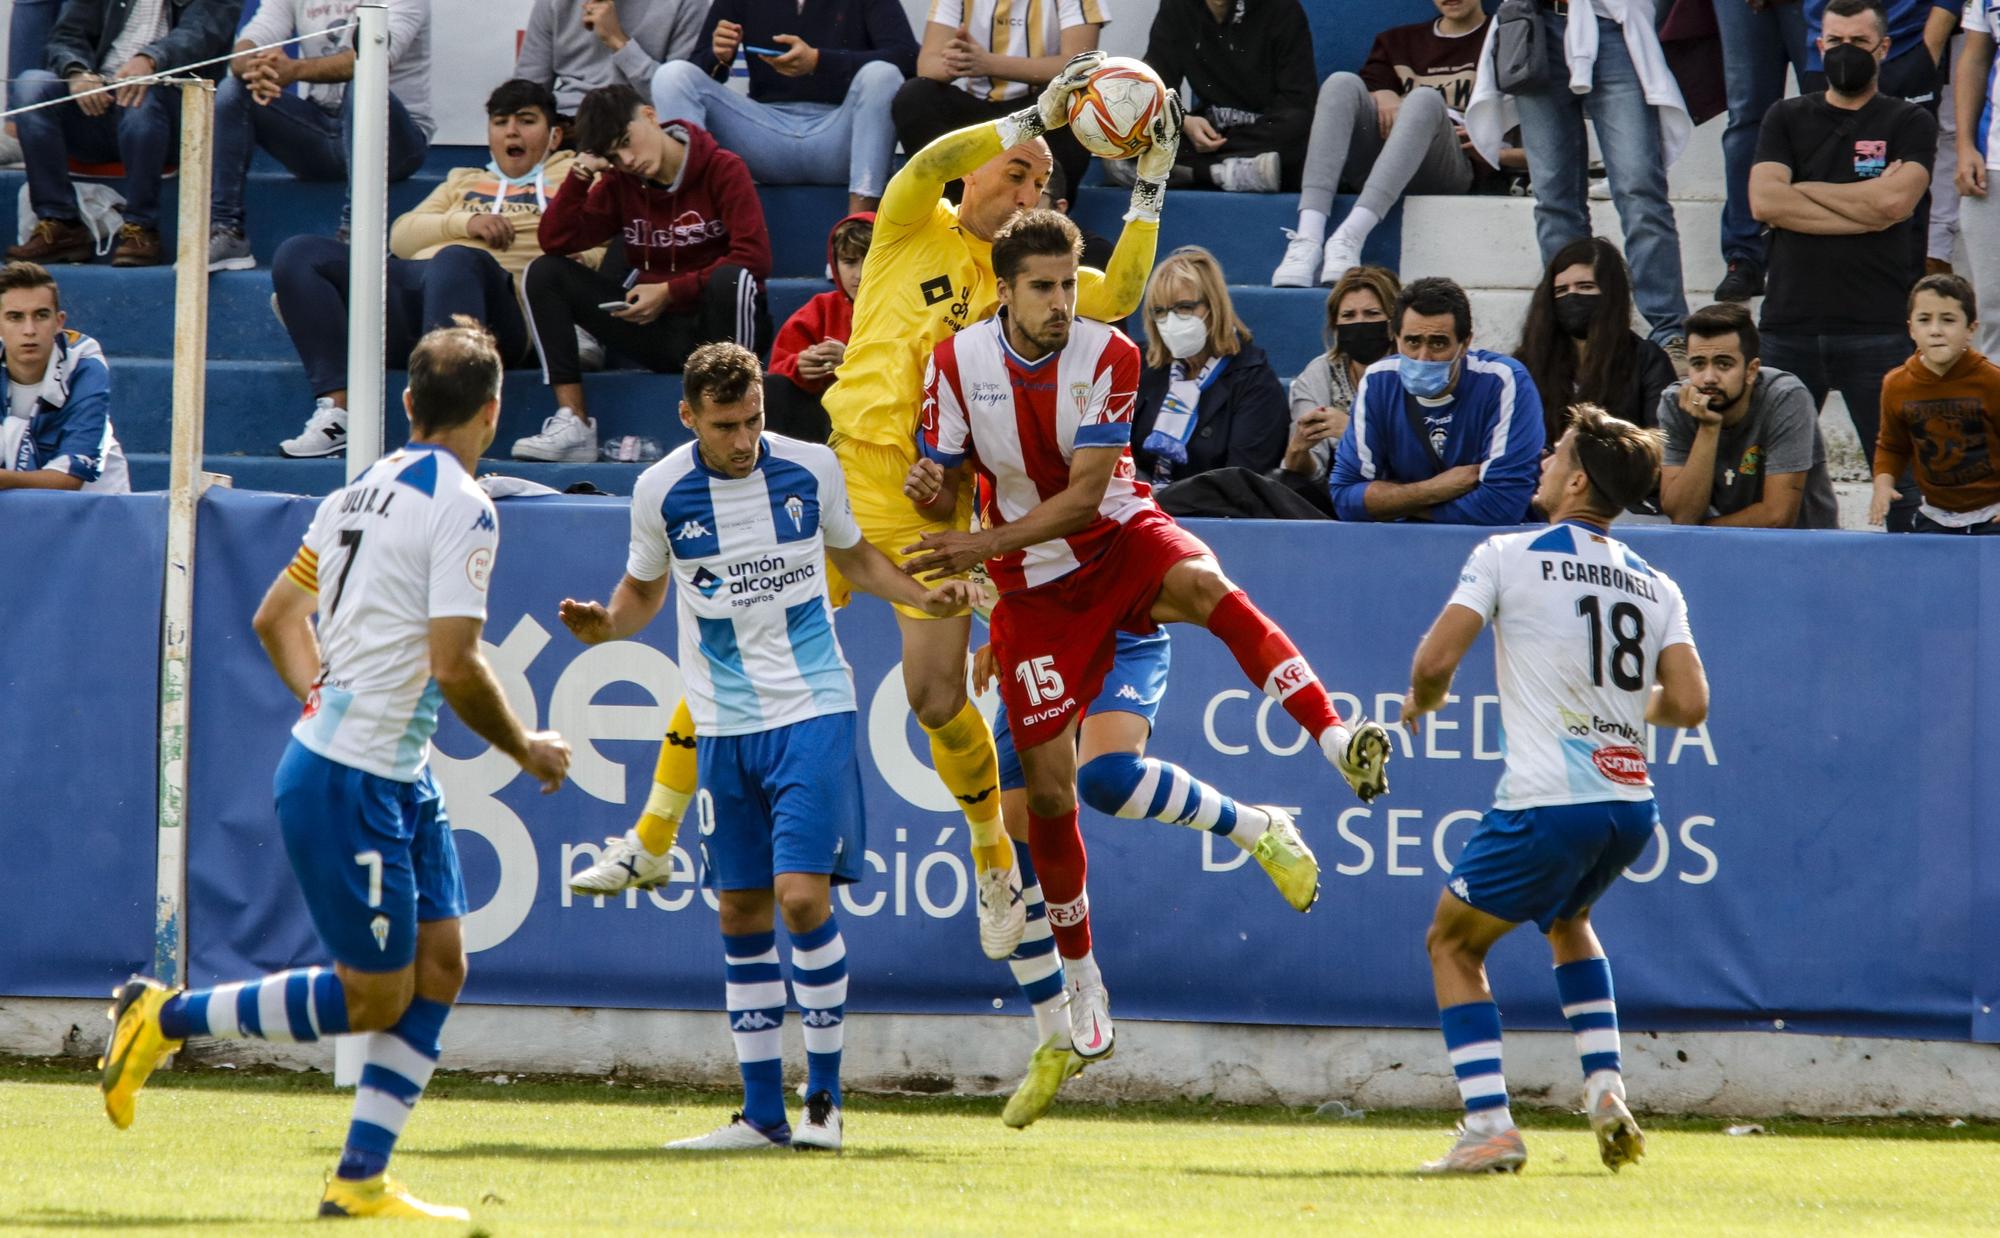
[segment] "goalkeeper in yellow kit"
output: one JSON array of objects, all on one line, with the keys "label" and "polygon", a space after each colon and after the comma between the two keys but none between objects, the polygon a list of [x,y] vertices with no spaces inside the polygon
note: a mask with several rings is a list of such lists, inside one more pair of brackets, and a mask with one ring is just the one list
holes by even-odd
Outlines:
[{"label": "goalkeeper in yellow kit", "polygon": [[[1071,60],[1030,108],[947,134],[920,150],[893,176],[879,205],[845,357],[823,401],[832,423],[832,445],[843,465],[855,517],[868,540],[900,563],[927,532],[968,526],[973,505],[968,493],[949,522],[932,522],[919,515],[902,490],[915,449],[927,361],[941,339],[996,312],[997,296],[990,258],[991,238],[1017,214],[1037,205],[1052,162],[1041,133],[1067,123],[1069,100],[1105,58],[1091,51]],[[982,947],[990,958],[1007,958],[1025,928],[1020,874],[1002,822],[992,731],[968,699],[966,666],[970,615],[939,620],[898,606],[908,702],[928,736],[937,773],[962,808],[971,830]],[[1078,315],[1116,323],[1138,308],[1155,258],[1161,205],[1180,136],[1181,106],[1170,92],[1135,168],[1136,180],[1122,232],[1106,271],[1080,271]],[[655,774],[653,794],[633,831],[609,843],[600,862],[570,881],[577,893],[603,894],[660,884],[670,877],[669,849],[696,782],[693,729],[683,702],[674,714]],[[944,188],[954,178],[965,182],[960,206],[943,199]],[[834,601],[845,602],[846,586],[829,567]]]}]

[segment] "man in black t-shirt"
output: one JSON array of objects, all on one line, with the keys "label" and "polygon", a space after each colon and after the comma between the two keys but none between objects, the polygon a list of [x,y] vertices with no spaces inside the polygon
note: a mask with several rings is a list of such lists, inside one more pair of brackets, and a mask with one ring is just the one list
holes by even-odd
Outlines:
[{"label": "man in black t-shirt", "polygon": [[1766,114],[1750,179],[1751,211],[1771,228],[1767,293],[1761,316],[1765,364],[1798,376],[1820,408],[1830,388],[1841,391],[1866,458],[1875,450],[1882,378],[1910,355],[1911,347],[1903,317],[1908,290],[1924,273],[1930,175],[1938,124],[1925,108],[1880,94],[1876,77],[1890,45],[1880,0],[1829,0],[1820,40],[1829,89],[1779,101]]}]

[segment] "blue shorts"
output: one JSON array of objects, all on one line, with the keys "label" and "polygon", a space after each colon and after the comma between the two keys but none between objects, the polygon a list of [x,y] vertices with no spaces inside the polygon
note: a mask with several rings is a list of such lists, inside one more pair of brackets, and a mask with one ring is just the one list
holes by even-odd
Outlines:
[{"label": "blue shorts", "polygon": [[317,933],[338,962],[365,972],[397,971],[415,961],[418,923],[463,917],[467,903],[452,831],[442,799],[427,766],[413,783],[388,779],[324,758],[293,739],[281,760],[274,781],[277,814],[285,846]]},{"label": "blue shorts", "polygon": [[[1117,632],[1115,659],[1098,696],[1090,703],[1085,716],[1107,712],[1130,712],[1145,719],[1150,729],[1154,724],[1166,688],[1171,659],[1171,642],[1164,630],[1143,636],[1121,631]],[[999,786],[1003,791],[1025,789],[1025,779],[1004,708],[998,712],[993,725],[999,765]]]},{"label": "blue shorts", "polygon": [[776,873],[828,874],[836,884],[860,879],[865,845],[860,772],[856,746],[856,713],[846,712],[823,716],[764,732],[728,737],[697,737],[698,791],[697,815],[705,885],[716,890],[768,890]]},{"label": "blue shorts", "polygon": [[1491,809],[1468,839],[1447,883],[1449,891],[1476,909],[1512,923],[1533,921],[1545,934],[1557,920],[1572,918],[1592,906],[1627,867],[1637,860],[1652,838],[1659,820],[1656,801],[1605,801],[1515,810]]}]

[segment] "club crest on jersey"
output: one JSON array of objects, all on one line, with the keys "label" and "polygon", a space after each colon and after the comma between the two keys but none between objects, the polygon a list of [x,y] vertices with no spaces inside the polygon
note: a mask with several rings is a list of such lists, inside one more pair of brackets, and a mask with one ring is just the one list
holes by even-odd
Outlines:
[{"label": "club crest on jersey", "polygon": [[385,951],[390,930],[390,921],[386,915],[377,914],[370,923],[370,931],[377,943],[379,951]]},{"label": "club crest on jersey", "polygon": [[674,535],[675,540],[686,540],[710,536],[710,531],[703,522],[697,519],[689,519],[683,523]]},{"label": "club crest on jersey", "polygon": [[795,494],[785,498],[782,506],[784,511],[793,524],[795,532],[802,531],[802,523],[804,512],[804,504],[801,498]]},{"label": "club crest on jersey", "polygon": [[706,597],[712,598],[721,587],[723,582],[706,567],[698,567],[691,580],[691,584]]},{"label": "club crest on jersey", "polygon": [[1089,410],[1090,398],[1092,389],[1091,384],[1080,382],[1070,385],[1070,395],[1076,406],[1080,416],[1087,416]]}]

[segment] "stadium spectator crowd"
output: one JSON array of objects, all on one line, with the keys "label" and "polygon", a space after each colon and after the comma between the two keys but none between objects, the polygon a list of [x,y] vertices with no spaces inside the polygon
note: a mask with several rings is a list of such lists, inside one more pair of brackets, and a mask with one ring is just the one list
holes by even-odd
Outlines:
[{"label": "stadium spectator crowd", "polygon": [[[1995,528],[2000,381],[1985,354],[2000,341],[2000,208],[1990,204],[1988,90],[2000,0],[1435,0],[1432,20],[1382,24],[1361,64],[1315,65],[1309,9],[1299,0],[1158,0],[1143,56],[1189,103],[1170,190],[1297,195],[1273,287],[1329,287],[1319,356],[1267,355],[1254,317],[1303,311],[1296,295],[1241,308],[1213,248],[1181,247],[1160,259],[1133,330],[1146,350],[1131,444],[1139,471],[1158,485],[1222,469],[1243,470],[1295,491],[1333,519],[1508,524],[1527,519],[1539,463],[1582,402],[1665,437],[1663,484],[1633,514],[1666,522],[1817,528],[1839,524],[1818,412],[1839,391],[1871,470],[1874,522],[1937,533]],[[1020,109],[1116,16],[1112,0],[1052,0],[1020,14],[1004,0],[933,0],[919,33],[899,0],[534,0],[513,75],[487,99],[490,164],[456,169],[391,231],[387,327],[392,368],[426,329],[465,314],[490,327],[509,366],[540,366],[554,415],[512,448],[515,458],[569,463],[599,458],[584,373],[605,363],[671,374],[702,343],[731,340],[770,357],[766,394],[774,427],[824,440],[823,394],[838,378],[877,203],[901,158],[953,129]],[[211,270],[252,267],[251,229],[244,192],[255,148],[301,179],[346,181],[353,123],[351,3],[262,0],[244,22],[240,0],[28,0],[11,15],[11,105],[76,99],[15,118],[31,216],[7,258],[39,269],[109,256],[117,267],[160,263],[159,200],[179,121],[174,92],[127,79],[218,56]],[[1542,271],[1516,340],[1475,339],[1471,297],[1449,279],[1410,280],[1361,254],[1404,195],[1530,193]],[[295,342],[315,404],[285,456],[336,455],[345,444],[345,236],[289,236],[272,260],[273,304]],[[1720,286],[1691,315],[1667,176],[1699,119],[1725,110]],[[828,289],[772,330],[772,240],[756,186],[800,183],[845,188],[846,217],[782,221],[826,237]],[[434,134],[432,0],[390,0],[390,178],[421,168]],[[1131,183],[1132,161],[1098,162],[1059,128],[1043,203],[1063,209],[1096,180]],[[71,177],[78,160],[123,163],[113,234]],[[1950,275],[1936,238],[1953,228],[1960,194],[1971,279]],[[1669,17],[1712,7],[1712,38],[1690,57]],[[1592,235],[1593,151],[1622,243]],[[8,343],[8,382],[19,393],[33,376]],[[55,286],[10,274],[17,297]],[[1962,122],[1940,137],[1946,90]],[[1109,243],[1088,237],[1087,259],[1102,266]],[[1956,75],[1946,60],[1962,18]]]}]

